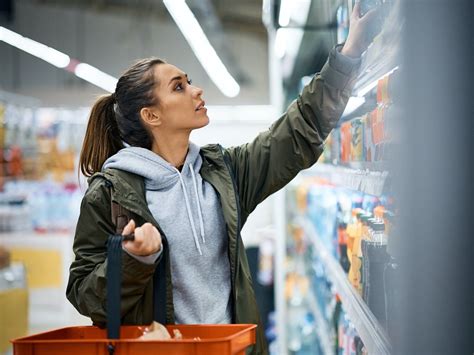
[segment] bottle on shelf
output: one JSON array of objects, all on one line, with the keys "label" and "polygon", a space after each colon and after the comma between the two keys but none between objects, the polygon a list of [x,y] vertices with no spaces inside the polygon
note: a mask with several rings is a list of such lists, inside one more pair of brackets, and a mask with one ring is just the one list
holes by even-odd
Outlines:
[{"label": "bottle on shelf", "polygon": [[367,298],[368,290],[370,281],[369,272],[369,261],[367,257],[367,248],[368,244],[373,240],[373,225],[377,222],[377,218],[369,218],[366,223],[367,223],[367,227],[364,232],[363,238],[361,242],[362,260],[363,260],[362,269],[362,297],[365,301]]},{"label": "bottle on shelf", "polygon": [[352,284],[359,294],[362,296],[362,252],[361,245],[362,237],[368,233],[368,229],[367,224],[368,219],[372,217],[372,214],[364,213],[359,215],[357,231],[354,241],[352,252],[352,261],[351,265],[353,269],[352,272]]},{"label": "bottle on shelf", "polygon": [[386,327],[386,318],[385,295],[386,293],[384,279],[384,273],[390,258],[386,251],[387,241],[387,237],[385,233],[385,224],[382,222],[373,222],[371,226],[372,230],[372,236],[371,240],[365,242],[364,250],[365,270],[364,274],[366,274],[364,298],[368,306],[379,321]]},{"label": "bottle on shelf", "polygon": [[385,211],[386,211],[384,206],[382,205],[380,205],[374,208],[374,215],[377,221],[379,222],[384,221],[384,215]]},{"label": "bottle on shelf", "polygon": [[358,226],[359,228],[358,220],[360,216],[363,212],[361,208],[353,208],[351,214],[351,218],[349,223],[347,226],[347,255],[349,263],[348,279],[352,282],[353,276],[352,257],[355,239],[358,232]]},{"label": "bottle on shelf", "polygon": [[348,272],[350,267],[350,263],[348,255],[348,242],[349,238],[347,228],[347,224],[343,222],[339,224],[338,229],[338,235],[339,257],[339,261],[341,266],[346,273]]}]

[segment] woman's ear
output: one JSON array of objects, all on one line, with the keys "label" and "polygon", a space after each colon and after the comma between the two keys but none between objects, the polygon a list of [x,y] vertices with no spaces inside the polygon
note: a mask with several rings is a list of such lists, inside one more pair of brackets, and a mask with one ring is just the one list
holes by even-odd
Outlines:
[{"label": "woman's ear", "polygon": [[153,126],[157,126],[161,125],[162,122],[160,116],[151,109],[152,108],[145,107],[140,110],[140,115],[143,121],[148,125]]}]

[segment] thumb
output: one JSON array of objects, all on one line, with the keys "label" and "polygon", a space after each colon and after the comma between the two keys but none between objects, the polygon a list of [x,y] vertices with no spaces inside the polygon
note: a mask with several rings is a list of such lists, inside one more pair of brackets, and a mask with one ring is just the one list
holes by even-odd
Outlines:
[{"label": "thumb", "polygon": [[134,231],[136,226],[135,225],[135,221],[132,219],[130,219],[130,220],[123,230],[122,235],[126,235],[130,234]]},{"label": "thumb", "polygon": [[352,10],[352,12],[351,17],[355,17],[356,19],[360,18],[360,1],[356,1]]}]

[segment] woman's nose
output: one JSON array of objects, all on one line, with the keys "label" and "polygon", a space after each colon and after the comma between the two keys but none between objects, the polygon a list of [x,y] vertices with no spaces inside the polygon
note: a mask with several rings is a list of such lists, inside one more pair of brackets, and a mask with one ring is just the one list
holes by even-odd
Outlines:
[{"label": "woman's nose", "polygon": [[195,87],[193,92],[196,97],[198,97],[202,96],[203,92],[203,89],[199,87]]}]

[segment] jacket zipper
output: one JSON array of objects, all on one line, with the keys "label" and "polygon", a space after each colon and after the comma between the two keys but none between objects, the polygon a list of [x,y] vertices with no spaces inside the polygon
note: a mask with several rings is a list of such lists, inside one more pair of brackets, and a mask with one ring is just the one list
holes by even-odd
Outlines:
[{"label": "jacket zipper", "polygon": [[236,315],[235,306],[236,308],[237,295],[236,280],[238,268],[239,245],[240,227],[240,218],[241,220],[240,211],[240,205],[237,192],[237,185],[234,178],[230,164],[230,163],[224,153],[223,148],[220,144],[219,147],[225,164],[227,168],[233,184],[233,189],[236,203],[237,207],[237,225],[236,246],[235,261],[234,266],[235,264],[235,269],[233,277],[234,299],[234,321],[236,321]]}]

